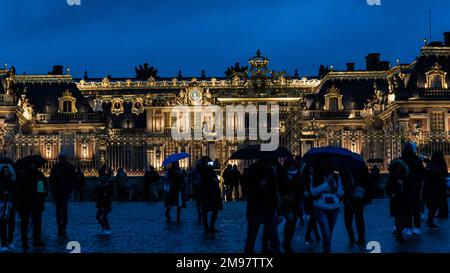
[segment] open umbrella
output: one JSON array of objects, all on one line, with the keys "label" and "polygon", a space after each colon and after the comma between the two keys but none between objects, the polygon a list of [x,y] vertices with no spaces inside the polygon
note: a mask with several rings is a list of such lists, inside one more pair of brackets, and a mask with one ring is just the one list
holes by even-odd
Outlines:
[{"label": "open umbrella", "polygon": [[28,166],[33,163],[38,167],[36,168],[40,168],[48,161],[39,155],[31,155],[33,156],[28,156],[21,158],[20,159],[16,161],[15,167],[16,169],[20,169],[28,167]]},{"label": "open umbrella", "polygon": [[253,145],[246,148],[241,149],[233,153],[229,159],[229,160],[238,159],[246,160],[257,159],[258,159],[280,158],[285,157],[292,157],[292,154],[286,149],[282,147],[278,147],[276,150],[272,151],[261,151],[260,145]]},{"label": "open umbrella", "polygon": [[365,167],[365,163],[362,157],[358,154],[354,153],[347,149],[338,147],[329,146],[323,147],[314,148],[310,150],[304,155],[303,159],[306,164],[317,164],[321,160],[325,159],[329,160],[333,168],[340,171],[353,170],[361,167]]},{"label": "open umbrella", "polygon": [[190,154],[189,154],[185,152],[180,152],[182,153],[177,153],[170,155],[164,159],[162,164],[163,166],[167,166],[169,164],[180,160],[183,159],[190,157]]}]

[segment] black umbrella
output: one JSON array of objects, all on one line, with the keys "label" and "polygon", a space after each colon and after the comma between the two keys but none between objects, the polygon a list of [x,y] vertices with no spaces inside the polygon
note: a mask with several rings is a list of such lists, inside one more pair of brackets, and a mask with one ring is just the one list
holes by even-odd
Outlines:
[{"label": "black umbrella", "polygon": [[369,163],[383,163],[384,161],[383,159],[377,158],[372,158],[366,161]]},{"label": "black umbrella", "polygon": [[261,151],[261,146],[259,145],[253,145],[246,148],[241,149],[233,153],[229,159],[229,160],[238,159],[244,160],[261,159],[279,158],[288,157],[292,157],[292,155],[286,148],[280,147],[273,151]]},{"label": "black umbrella", "polygon": [[317,164],[324,159],[329,160],[333,169],[341,171],[349,171],[357,169],[363,167],[365,167],[365,163],[362,157],[358,154],[354,153],[347,149],[338,147],[329,146],[325,147],[314,148],[308,151],[303,157],[303,161],[307,164],[313,165]]},{"label": "black umbrella", "polygon": [[10,165],[14,164],[13,160],[9,159],[11,158],[5,157],[0,157],[0,164],[12,164]]},{"label": "black umbrella", "polygon": [[20,159],[16,161],[15,167],[16,169],[20,169],[25,168],[29,166],[33,163],[38,167],[36,168],[40,168],[48,161],[39,155],[33,155],[31,156],[27,156]]}]

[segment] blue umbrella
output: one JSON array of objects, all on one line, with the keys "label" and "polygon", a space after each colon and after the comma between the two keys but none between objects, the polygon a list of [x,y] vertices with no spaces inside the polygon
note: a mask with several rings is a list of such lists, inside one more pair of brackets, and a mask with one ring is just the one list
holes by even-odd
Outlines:
[{"label": "blue umbrella", "polygon": [[184,159],[190,157],[190,154],[189,154],[185,152],[180,152],[182,153],[176,153],[169,156],[164,159],[162,165],[165,166],[166,166],[171,163],[176,162],[182,159]]},{"label": "blue umbrella", "polygon": [[365,167],[365,162],[363,158],[358,154],[350,151],[350,150],[343,148],[331,146],[323,147],[314,148],[310,150],[304,155],[303,159],[305,163],[310,164],[315,164],[322,159],[326,159],[330,160],[332,167],[338,170],[350,170],[361,167]]}]

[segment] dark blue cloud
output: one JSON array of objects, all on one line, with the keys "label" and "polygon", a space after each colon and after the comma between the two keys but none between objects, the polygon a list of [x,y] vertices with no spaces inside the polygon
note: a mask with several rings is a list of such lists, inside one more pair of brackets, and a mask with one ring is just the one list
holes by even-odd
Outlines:
[{"label": "dark blue cloud", "polygon": [[134,65],[148,61],[158,68],[162,76],[174,76],[180,68],[184,75],[198,76],[203,68],[209,75],[222,75],[226,67],[237,61],[245,63],[258,47],[270,59],[272,68],[292,73],[297,67],[300,74],[315,75],[319,64],[332,64],[337,68],[343,68],[346,61],[355,61],[358,68],[363,68],[363,58],[369,52],[381,52],[383,58],[392,61],[398,58],[405,62],[413,60],[418,53],[424,37],[428,35],[428,9],[433,11],[433,35],[436,40],[441,40],[441,32],[450,31],[449,1],[441,0],[381,0],[381,6],[368,6],[365,0],[316,0],[312,1],[292,0],[269,1],[255,0],[240,1],[200,0],[183,1],[141,0],[114,1],[108,0],[81,0],[81,6],[68,6],[65,0],[23,0],[19,1],[3,1],[0,5],[0,20],[1,26],[0,61],[16,65],[19,72],[36,73],[46,73],[54,63],[70,66],[73,74],[79,76],[87,69],[91,77],[108,75],[133,77]]}]

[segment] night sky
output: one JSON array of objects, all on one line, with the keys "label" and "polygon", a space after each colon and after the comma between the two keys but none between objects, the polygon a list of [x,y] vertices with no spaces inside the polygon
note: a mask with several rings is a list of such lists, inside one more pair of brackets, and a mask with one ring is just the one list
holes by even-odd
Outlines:
[{"label": "night sky", "polygon": [[433,10],[433,40],[442,40],[442,33],[450,30],[450,0],[381,0],[381,6],[369,6],[365,0],[279,0],[275,1],[257,0],[189,0],[178,1],[172,0],[81,0],[81,6],[69,6],[65,0],[1,0],[0,5],[1,40],[0,45],[0,62],[15,65],[17,72],[30,74],[47,73],[55,63],[71,67],[72,75],[80,77],[86,69],[91,77],[101,77],[110,74],[114,77],[134,77],[134,66],[146,62],[157,67],[160,76],[173,77],[180,68],[184,76],[200,76],[201,70],[205,68],[207,76],[222,76],[227,67],[237,62],[245,64],[258,48],[270,61],[270,69],[292,73],[297,68],[300,75],[316,75],[320,64],[333,65],[337,69],[344,69],[346,61],[356,62],[357,69],[363,68],[365,55],[370,52],[381,52],[383,60],[394,62],[399,57],[403,63],[413,61],[423,44],[423,39],[429,36],[428,25],[428,11]]}]

